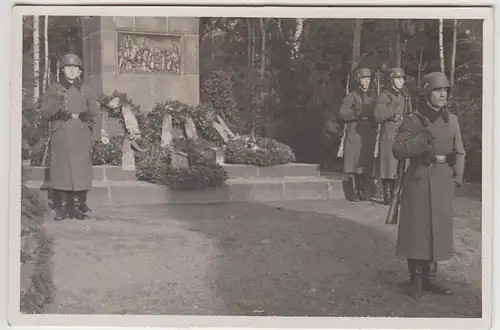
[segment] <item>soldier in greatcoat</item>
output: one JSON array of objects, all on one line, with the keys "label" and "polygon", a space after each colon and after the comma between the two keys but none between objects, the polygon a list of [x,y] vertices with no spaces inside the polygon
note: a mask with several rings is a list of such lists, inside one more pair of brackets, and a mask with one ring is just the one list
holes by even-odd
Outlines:
[{"label": "soldier in greatcoat", "polygon": [[395,186],[398,162],[394,156],[392,150],[394,139],[402,119],[405,112],[411,112],[411,104],[409,94],[404,89],[406,75],[402,68],[393,68],[390,72],[388,85],[384,90],[377,98],[376,104],[374,110],[374,117],[376,122],[380,124],[379,149],[378,159],[376,165],[378,176],[382,183],[383,191],[384,204],[388,205],[393,194]]},{"label": "soldier in greatcoat", "polygon": [[420,298],[425,290],[441,294],[450,294],[449,290],[435,282],[438,261],[449,260],[453,255],[453,208],[454,188],[462,184],[465,159],[465,153],[457,116],[449,112],[447,106],[447,93],[450,85],[444,73],[434,72],[422,77],[423,86],[420,91],[421,98],[417,106],[417,111],[405,116],[398,130],[393,147],[394,156],[399,160],[409,159],[410,162],[403,181],[396,253],[407,259],[410,273],[411,288],[410,295]]},{"label": "soldier in greatcoat", "polygon": [[55,220],[62,220],[69,217],[82,220],[88,217],[86,213],[90,210],[86,203],[87,193],[91,189],[93,176],[92,155],[92,144],[100,139],[100,125],[101,117],[100,108],[96,101],[97,95],[93,89],[82,81],[83,64],[80,58],[74,54],[66,54],[61,58],[60,69],[63,73],[60,82],[54,82],[48,87],[46,96],[41,107],[42,116],[51,121],[50,144],[50,179],[52,191],[53,208],[56,212]]},{"label": "soldier in greatcoat", "polygon": [[372,74],[370,69],[364,68],[360,68],[355,73],[355,80],[357,85],[343,100],[340,109],[339,118],[346,123],[346,132],[344,148],[344,173],[348,174],[348,179],[349,189],[353,189],[354,193],[350,199],[353,201],[366,200],[364,192],[366,184],[366,177],[373,177],[373,168],[374,162],[373,155],[376,137],[376,125],[373,119],[373,109],[375,98],[373,94],[368,90],[370,83]]}]

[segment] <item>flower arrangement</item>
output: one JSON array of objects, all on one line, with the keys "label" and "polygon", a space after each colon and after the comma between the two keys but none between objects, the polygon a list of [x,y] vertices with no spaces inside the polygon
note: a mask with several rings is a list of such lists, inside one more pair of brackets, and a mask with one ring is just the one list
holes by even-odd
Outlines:
[{"label": "flower arrangement", "polygon": [[226,162],[233,164],[243,164],[259,166],[271,166],[289,163],[295,161],[295,155],[290,147],[273,139],[262,137],[255,137],[248,135],[242,135],[244,136],[239,136],[227,143],[226,156]]},{"label": "flower arrangement", "polygon": [[92,161],[93,165],[112,165],[117,166],[121,165],[122,153],[122,149],[125,137],[125,134],[122,134],[111,137],[107,143],[99,142],[94,145],[92,149]]},{"label": "flower arrangement", "polygon": [[[191,140],[186,137],[186,124],[190,118],[201,118],[202,107],[198,106],[190,106],[178,101],[168,101],[157,104],[151,112],[146,116],[141,113],[138,107],[132,104],[125,94],[115,92],[112,96],[101,96],[102,104],[107,105],[116,98],[121,102],[128,102],[135,111],[132,112],[137,116],[139,138],[135,140],[141,145],[141,149],[135,153],[137,179],[168,186],[172,189],[199,189],[219,186],[227,180],[227,174],[222,166],[215,163],[212,148],[217,145],[201,138]],[[115,160],[108,159],[107,162],[114,164],[118,162],[117,158],[121,157],[121,145],[123,145],[123,138],[111,139],[108,147],[101,149],[97,149],[99,153],[99,159],[106,159],[107,155],[113,155]],[[162,133],[165,115],[170,115],[172,120],[172,130],[176,130],[172,142],[169,146],[162,146]],[[188,167],[178,168],[173,161],[173,155],[186,154]],[[110,111],[115,117],[120,114],[111,107]],[[120,147],[120,152],[110,150]]]}]

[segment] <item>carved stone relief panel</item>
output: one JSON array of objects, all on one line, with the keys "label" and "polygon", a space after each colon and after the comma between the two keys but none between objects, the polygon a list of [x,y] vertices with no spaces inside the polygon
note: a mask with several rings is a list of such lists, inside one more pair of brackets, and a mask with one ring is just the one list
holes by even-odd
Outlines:
[{"label": "carved stone relief panel", "polygon": [[181,38],[178,36],[118,32],[118,71],[121,73],[169,73],[180,74],[181,66]]}]

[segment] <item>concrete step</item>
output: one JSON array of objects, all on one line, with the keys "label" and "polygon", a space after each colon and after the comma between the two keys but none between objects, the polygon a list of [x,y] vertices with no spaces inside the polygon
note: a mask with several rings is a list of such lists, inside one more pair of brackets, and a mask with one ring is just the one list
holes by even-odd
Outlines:
[{"label": "concrete step", "polygon": [[[331,200],[344,198],[341,181],[318,177],[293,177],[291,178],[243,178],[229,179],[224,186],[216,188],[209,188],[201,190],[189,191],[172,190],[167,187],[140,181],[125,180],[121,181],[93,181],[93,187],[88,196],[89,205],[97,206],[104,205],[134,205],[167,204],[209,203],[228,202],[240,202],[245,201],[249,202],[291,200]],[[41,181],[28,181],[28,187],[40,191],[47,197],[50,183]]]},{"label": "concrete step", "polygon": [[[318,165],[312,164],[291,163],[287,164],[266,167],[262,167],[247,165],[243,165],[225,164],[224,167],[230,178],[273,178],[296,177],[319,177],[320,173]],[[136,179],[135,172],[123,170],[121,166],[114,166],[105,165],[101,166],[94,166],[93,169],[94,174],[92,178],[96,181],[128,181]],[[49,172],[48,168],[44,167],[29,167],[29,180],[38,181],[50,181]]]},{"label": "concrete step", "polygon": [[319,177],[320,173],[319,166],[315,164],[295,163],[289,163],[289,164],[261,167],[249,165],[225,164],[224,167],[230,178],[273,178],[296,177]]}]

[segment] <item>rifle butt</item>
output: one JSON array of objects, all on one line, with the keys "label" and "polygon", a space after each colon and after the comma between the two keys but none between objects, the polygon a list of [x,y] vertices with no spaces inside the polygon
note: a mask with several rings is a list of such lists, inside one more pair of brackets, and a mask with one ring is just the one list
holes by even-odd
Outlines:
[{"label": "rifle butt", "polygon": [[389,207],[389,211],[386,220],[386,224],[394,225],[398,223],[399,213],[399,202],[397,199],[399,198],[393,198]]},{"label": "rifle butt", "polygon": [[397,180],[396,185],[389,207],[388,214],[386,220],[386,224],[397,224],[398,222],[400,209],[401,195],[403,181],[404,177],[405,168],[406,162],[398,162]]},{"label": "rifle butt", "polygon": [[338,149],[337,156],[339,158],[343,158],[344,152],[345,143],[346,133],[346,128],[344,127],[342,136],[341,141],[341,142]]},{"label": "rifle butt", "polygon": [[376,141],[375,143],[374,152],[373,154],[374,158],[378,158],[379,154],[380,140],[380,128],[381,130],[380,124],[378,124],[377,129]]}]

